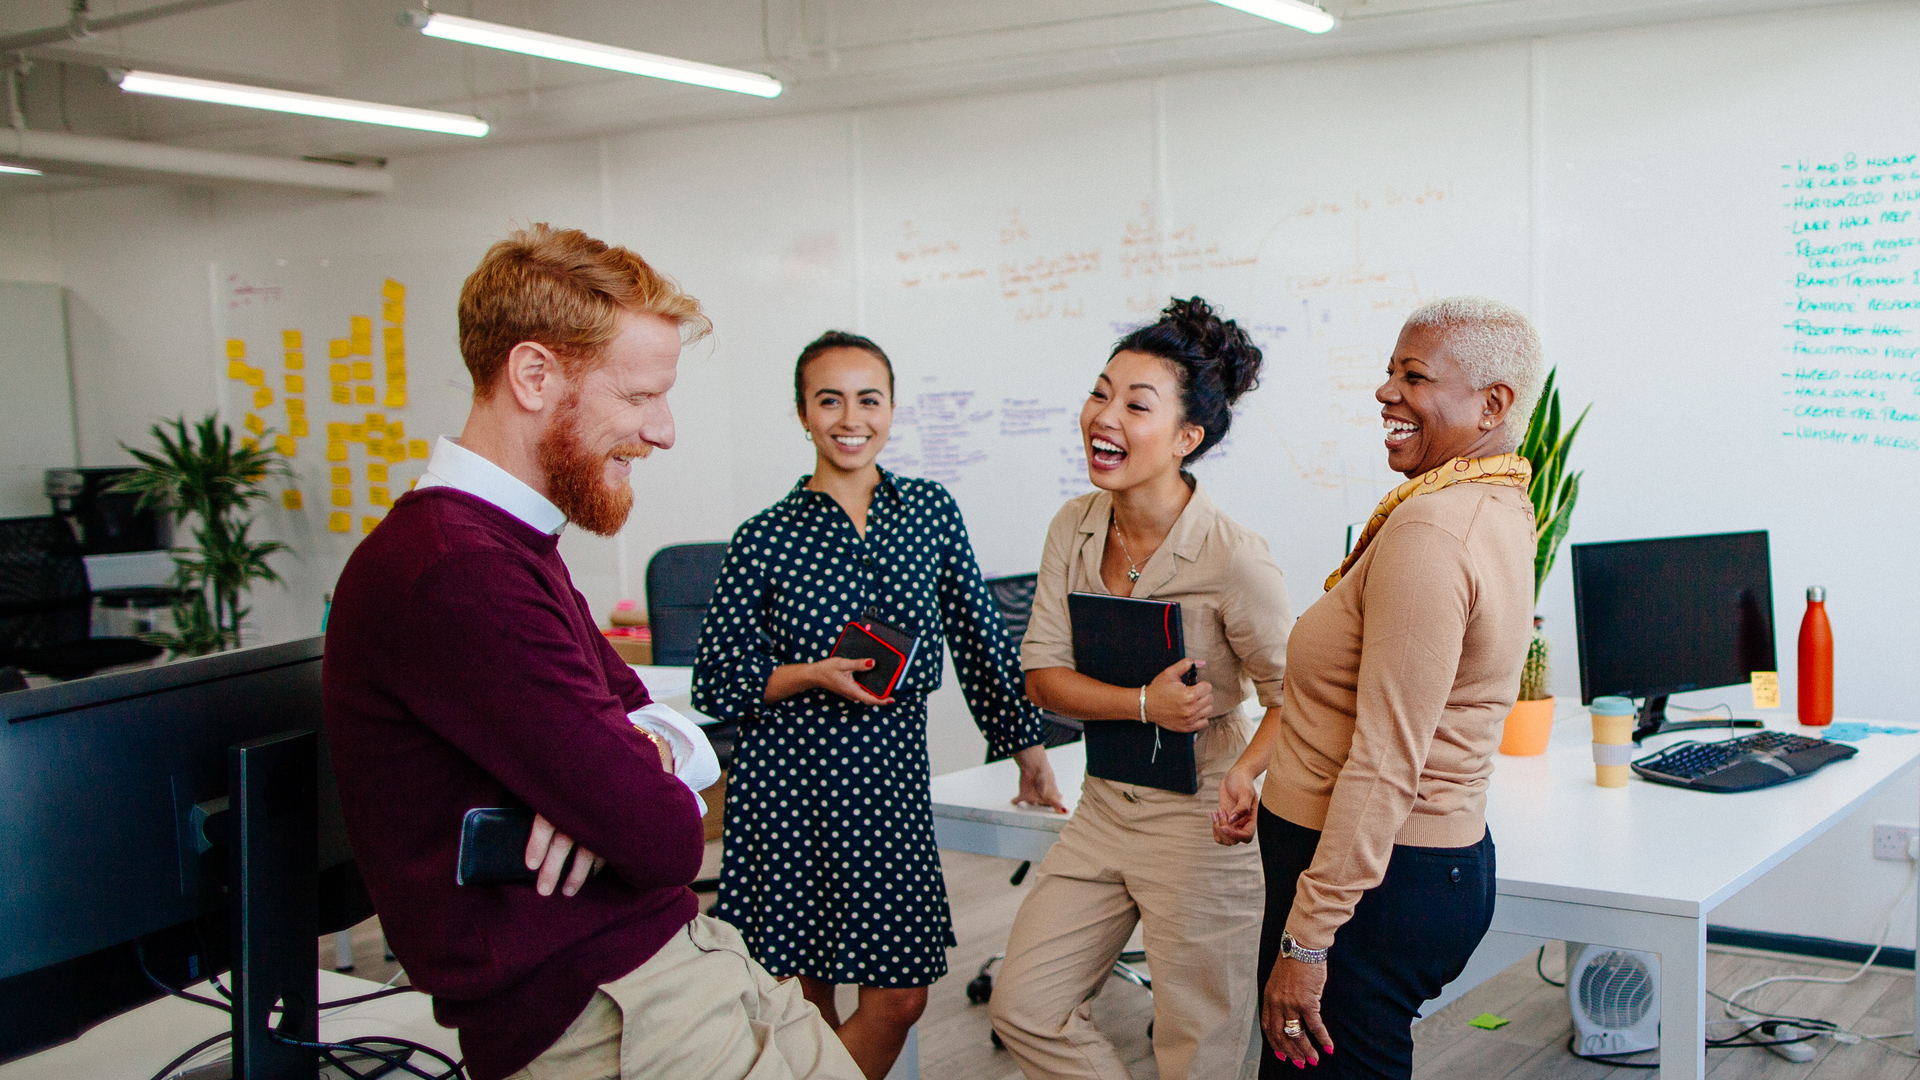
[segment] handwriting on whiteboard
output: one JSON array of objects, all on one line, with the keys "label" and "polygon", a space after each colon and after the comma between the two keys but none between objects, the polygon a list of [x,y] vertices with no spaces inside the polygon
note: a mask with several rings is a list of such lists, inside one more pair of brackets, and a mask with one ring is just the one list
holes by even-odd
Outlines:
[{"label": "handwriting on whiteboard", "polygon": [[1791,439],[1877,450],[1920,451],[1920,154],[1848,153],[1825,159],[1803,158],[1781,167],[1789,288],[1781,327],[1784,361],[1780,372],[1782,435]]}]

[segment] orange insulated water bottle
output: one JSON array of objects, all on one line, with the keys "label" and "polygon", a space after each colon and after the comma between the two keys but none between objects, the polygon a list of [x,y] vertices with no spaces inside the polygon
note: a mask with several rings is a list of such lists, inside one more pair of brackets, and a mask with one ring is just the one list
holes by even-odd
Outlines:
[{"label": "orange insulated water bottle", "polygon": [[1833,718],[1833,639],[1825,604],[1824,588],[1811,586],[1807,592],[1807,608],[1800,628],[1798,642],[1798,719],[1803,726],[1827,726]]}]

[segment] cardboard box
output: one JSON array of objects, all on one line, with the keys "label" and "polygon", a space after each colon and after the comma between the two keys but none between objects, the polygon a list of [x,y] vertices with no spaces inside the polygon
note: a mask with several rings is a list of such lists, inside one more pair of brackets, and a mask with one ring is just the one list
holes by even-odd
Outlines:
[{"label": "cardboard box", "polygon": [[704,838],[708,841],[719,839],[721,835],[725,796],[727,785],[727,776],[723,773],[720,779],[711,787],[700,793],[701,798],[708,808],[703,820]]},{"label": "cardboard box", "polygon": [[629,664],[646,666],[652,663],[652,649],[650,641],[627,637],[609,637],[608,639],[622,659]]}]

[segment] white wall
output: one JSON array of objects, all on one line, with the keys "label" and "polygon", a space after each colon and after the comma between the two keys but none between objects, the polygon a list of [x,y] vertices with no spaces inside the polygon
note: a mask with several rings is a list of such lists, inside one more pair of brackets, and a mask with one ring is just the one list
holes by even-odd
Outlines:
[{"label": "white wall", "polygon": [[[1272,374],[1206,478],[1232,512],[1267,535],[1302,607],[1338,549],[1338,524],[1362,518],[1386,480],[1366,417],[1369,390],[1341,367],[1358,347],[1384,351],[1407,305],[1443,292],[1490,292],[1532,308],[1573,402],[1596,402],[1580,458],[1590,472],[1571,542],[1751,527],[1774,529],[1783,682],[1789,696],[1798,587],[1830,575],[1841,639],[1840,711],[1910,718],[1913,575],[1894,549],[1911,530],[1912,505],[1868,496],[1906,474],[1896,459],[1837,456],[1768,441],[1770,398],[1750,386],[1777,367],[1770,205],[1755,204],[1751,171],[1782,156],[1910,135],[1874,119],[1920,91],[1906,57],[1920,44],[1920,18],[1909,5],[1883,5],[1326,62],[398,159],[396,194],[377,199],[125,187],[0,200],[0,279],[54,281],[71,289],[83,464],[113,463],[154,417],[208,409],[218,384],[207,266],[238,259],[327,257],[409,265],[409,351],[419,402],[409,434],[456,430],[463,412],[451,300],[486,244],[516,221],[572,223],[643,252],[707,303],[718,331],[687,355],[675,399],[680,443],[636,470],[639,509],[623,535],[609,542],[570,532],[562,549],[595,609],[640,592],[645,557],[665,543],[718,538],[781,495],[812,461],[790,412],[791,356],[826,326],[871,330],[897,355],[903,380],[970,380],[988,402],[1030,385],[1070,406],[1121,322],[1150,314],[1155,297],[1195,289],[1271,329]],[[1913,820],[1920,792],[1909,784],[1801,854],[1724,909],[1722,922],[1864,941],[1900,887],[1899,868],[1866,858],[1872,820]],[[901,284],[902,221],[933,222],[957,248],[988,247],[1011,211],[1052,250],[1104,245],[1103,272],[1078,287],[1091,316],[1037,321],[992,295],[952,291],[937,303]],[[989,572],[1031,570],[1054,490],[1055,463],[1017,458],[954,482]],[[1119,213],[1163,234],[1191,225],[1230,256],[1219,266],[1120,274]],[[311,632],[332,567],[304,566],[291,593],[256,598],[263,636]],[[982,752],[949,678],[932,711],[935,772],[973,764]],[[1561,645],[1556,689],[1578,694],[1564,558],[1540,605]],[[1336,302],[1299,294],[1292,275],[1329,268],[1404,276],[1399,292],[1355,285]],[[1434,206],[1386,212],[1391,194],[1445,192]],[[1846,113],[1867,87],[1878,104]],[[1893,943],[1912,945],[1910,919]]]}]

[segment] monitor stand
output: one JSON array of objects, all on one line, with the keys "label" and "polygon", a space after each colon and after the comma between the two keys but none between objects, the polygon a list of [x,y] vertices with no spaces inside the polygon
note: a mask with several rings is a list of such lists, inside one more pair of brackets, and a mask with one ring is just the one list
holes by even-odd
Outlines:
[{"label": "monitor stand", "polygon": [[1681,731],[1726,728],[1760,728],[1765,725],[1759,720],[1739,720],[1724,718],[1705,720],[1674,721],[1667,718],[1666,711],[1669,695],[1662,694],[1649,696],[1639,710],[1635,729],[1632,738],[1633,744],[1639,744],[1647,737]]}]

